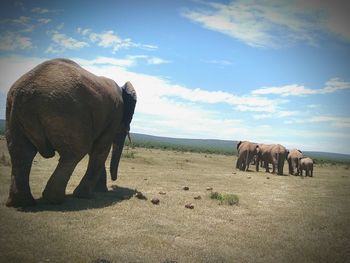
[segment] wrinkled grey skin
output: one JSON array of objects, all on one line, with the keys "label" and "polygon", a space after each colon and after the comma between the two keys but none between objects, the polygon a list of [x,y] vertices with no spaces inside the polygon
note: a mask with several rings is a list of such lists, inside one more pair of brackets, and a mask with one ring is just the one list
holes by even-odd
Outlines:
[{"label": "wrinkled grey skin", "polygon": [[297,171],[296,175],[298,175],[300,174],[299,167],[298,162],[299,164],[299,159],[303,157],[303,152],[297,149],[293,149],[289,151],[287,158],[289,169],[289,174],[294,175],[295,169],[297,169]]},{"label": "wrinkled grey skin", "polygon": [[106,180],[105,161],[113,144],[110,170],[113,181],[117,178],[118,165],[126,136],[129,130],[136,103],[136,92],[129,81],[121,88],[111,79],[96,76],[82,68],[73,61],[65,59],[54,59],[42,63],[24,75],[14,83],[8,93],[6,111],[6,138],[12,164],[10,192],[6,205],[15,207],[33,205],[35,201],[31,193],[29,183],[29,176],[33,159],[38,151],[44,158],[52,158],[56,151],[60,157],[58,165],[48,181],[43,193],[43,198],[52,203],[60,203],[64,201],[66,187],[69,179],[78,162],[87,154],[89,155],[89,163],[85,174],[74,193],[76,197],[87,198],[91,197],[94,190],[107,191]]},{"label": "wrinkled grey skin", "polygon": [[288,152],[285,147],[279,144],[273,144],[269,145],[263,144],[259,144],[259,151],[256,166],[256,171],[259,171],[259,162],[263,161],[265,166],[266,172],[269,172],[269,163],[271,163],[273,168],[273,169],[272,173],[276,173],[276,170],[278,175],[283,175],[283,172],[284,162],[287,158]]},{"label": "wrinkled grey skin", "polygon": [[312,159],[308,157],[304,157],[299,159],[299,167],[300,175],[303,176],[303,171],[305,171],[305,175],[308,176],[313,177],[313,165],[314,163]]},{"label": "wrinkled grey skin", "polygon": [[257,154],[259,150],[258,144],[247,141],[239,141],[237,145],[238,157],[236,165],[236,168],[239,169],[243,171],[248,171],[249,167],[249,165]]}]

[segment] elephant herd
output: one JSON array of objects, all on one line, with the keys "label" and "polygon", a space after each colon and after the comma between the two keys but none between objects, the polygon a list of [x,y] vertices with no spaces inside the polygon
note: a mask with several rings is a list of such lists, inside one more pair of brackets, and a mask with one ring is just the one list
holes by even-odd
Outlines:
[{"label": "elephant herd", "polygon": [[238,158],[236,164],[236,168],[247,172],[251,163],[255,164],[257,172],[260,166],[265,168],[266,172],[270,171],[269,165],[272,164],[272,173],[276,173],[279,175],[283,175],[283,169],[285,160],[288,160],[289,172],[290,175],[298,175],[302,176],[304,170],[306,176],[313,177],[313,167],[314,161],[310,158],[303,155],[302,151],[296,149],[288,150],[283,146],[279,144],[260,144],[247,141],[239,141],[237,145]]}]

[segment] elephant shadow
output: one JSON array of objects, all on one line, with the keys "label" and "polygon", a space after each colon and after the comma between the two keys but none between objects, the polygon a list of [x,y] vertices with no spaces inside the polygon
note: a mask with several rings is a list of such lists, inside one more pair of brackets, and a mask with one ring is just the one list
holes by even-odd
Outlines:
[{"label": "elephant shadow", "polygon": [[86,199],[76,198],[71,194],[66,195],[66,199],[64,203],[58,205],[50,204],[42,198],[36,199],[36,205],[34,206],[22,208],[18,208],[19,211],[37,213],[35,212],[52,211],[62,212],[79,211],[93,209],[108,207],[120,202],[128,200],[138,193],[142,193],[134,189],[113,185],[111,190],[104,192],[100,192],[94,193],[94,197],[90,199]]}]

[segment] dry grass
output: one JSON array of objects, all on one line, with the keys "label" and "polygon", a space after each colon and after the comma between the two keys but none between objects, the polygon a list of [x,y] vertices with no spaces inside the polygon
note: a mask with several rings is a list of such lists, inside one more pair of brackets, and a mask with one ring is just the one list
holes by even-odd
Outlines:
[{"label": "dry grass", "polygon": [[[37,155],[33,166],[31,176],[31,186],[34,197],[39,200],[36,207],[24,210],[5,207],[10,180],[10,166],[0,165],[0,262],[100,262],[168,262],[344,262],[350,259],[349,245],[350,241],[350,175],[345,166],[315,166],[314,178],[304,178],[289,176],[279,176],[263,173],[233,171],[235,158],[226,156],[143,149],[137,148],[132,150],[134,156],[121,160],[119,177],[116,184],[109,181],[109,193],[99,194],[92,200],[76,199],[70,196],[85,171],[87,159],[83,160],[76,169],[69,183],[66,203],[57,206],[48,205],[39,199],[49,177],[57,163],[57,158],[46,160]],[[239,198],[239,205],[219,205],[218,201],[211,199],[206,187],[213,187],[213,192],[236,194]],[[8,157],[4,140],[0,140],[0,156]],[[134,198],[135,192],[141,192],[148,200]],[[159,205],[154,205],[149,201],[154,197],[161,199]],[[193,203],[194,209],[185,209],[187,203]],[[194,200],[199,194],[202,199]],[[188,192],[182,189],[188,185]]]}]

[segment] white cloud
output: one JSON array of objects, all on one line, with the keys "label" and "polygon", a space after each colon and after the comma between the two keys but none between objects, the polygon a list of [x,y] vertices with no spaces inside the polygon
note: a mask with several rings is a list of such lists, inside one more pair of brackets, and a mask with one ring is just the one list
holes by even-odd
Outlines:
[{"label": "white cloud", "polygon": [[156,65],[167,63],[171,63],[172,62],[156,57],[150,57],[146,55],[132,55],[122,59],[120,59],[108,57],[96,57],[98,58],[88,60],[79,58],[72,59],[76,61],[80,64],[87,65],[109,65],[123,67],[128,67],[135,66],[138,62],[140,60],[145,60],[147,64]]},{"label": "white cloud", "polygon": [[303,9],[307,8],[317,10],[322,16],[322,21],[319,22],[323,24],[324,28],[350,42],[350,27],[349,29],[350,21],[349,11],[350,9],[350,2],[346,0],[336,0],[332,1],[316,0],[311,0],[305,1],[301,0],[297,2],[298,6]]},{"label": "white cloud", "polygon": [[262,95],[273,94],[284,96],[297,96],[317,94],[324,94],[333,93],[337,91],[346,89],[350,89],[350,82],[343,81],[338,78],[333,78],[326,82],[324,87],[320,89],[312,89],[304,87],[305,86],[295,84],[278,87],[265,87],[258,89],[252,91],[252,94],[258,95]]},{"label": "white cloud", "polygon": [[171,61],[162,59],[163,58],[155,57],[151,57],[147,59],[147,63],[153,65],[166,64],[171,63]]},{"label": "white cloud", "polygon": [[298,115],[301,113],[297,111],[291,111],[279,110],[273,113],[261,114],[259,114],[253,115],[253,118],[257,120],[269,119],[276,118],[285,118]]},{"label": "white cloud", "polygon": [[182,12],[184,16],[193,21],[200,24],[204,27],[212,30],[220,32],[234,38],[238,39],[251,46],[256,47],[274,47],[287,44],[298,40],[306,41],[313,44],[313,36],[311,32],[315,27],[311,16],[302,9],[295,6],[290,2],[269,1],[239,0],[224,4],[211,2],[203,4],[203,9],[195,11],[189,10]]},{"label": "white cloud", "polygon": [[153,45],[150,45],[146,44],[146,45],[133,42],[130,38],[126,38],[124,39],[119,36],[112,30],[104,31],[100,33],[93,32],[91,29],[87,29],[79,28],[78,27],[77,32],[84,36],[88,37],[89,40],[93,43],[97,43],[98,46],[105,48],[112,48],[113,53],[121,49],[126,49],[134,47],[146,49],[156,49],[157,47]]},{"label": "white cloud", "polygon": [[320,108],[322,106],[319,104],[311,104],[306,106],[308,107],[307,108],[313,109],[317,108]]},{"label": "white cloud", "polygon": [[96,65],[111,65],[121,67],[127,67],[131,66],[135,64],[135,60],[130,58],[126,59],[119,59],[107,57],[101,57],[101,56],[94,59],[90,60],[78,58],[73,58],[73,60],[77,62],[79,64],[87,66]]},{"label": "white cloud", "polygon": [[38,19],[38,22],[42,24],[47,24],[52,21],[50,20],[52,19],[44,18],[40,18],[42,19]]},{"label": "white cloud", "polygon": [[213,2],[199,2],[202,4],[201,9],[193,10],[188,10],[182,13],[184,16],[208,29],[222,33],[239,40],[253,47],[275,47],[284,46],[297,41],[305,42],[315,46],[318,36],[323,32],[332,32],[349,41],[350,41],[350,17],[348,14],[350,3],[344,0],[330,1],[317,0],[303,1],[247,0],[236,0],[225,4]]},{"label": "white cloud", "polygon": [[39,14],[45,14],[51,11],[47,10],[49,9],[37,7],[32,9],[31,8],[31,12]]},{"label": "white cloud", "polygon": [[19,24],[23,25],[29,23],[31,19],[29,18],[31,17],[21,16],[19,18],[11,20],[10,21],[15,24]]},{"label": "white cloud", "polygon": [[310,119],[310,122],[318,123],[321,122],[326,122],[333,126],[340,128],[350,128],[350,118],[348,117],[329,116],[315,116]]},{"label": "white cloud", "polygon": [[[193,103],[194,99],[185,96],[200,95],[197,91],[191,91],[190,89],[169,83],[168,81],[159,77],[127,71],[124,68],[112,66],[92,65],[86,65],[82,64],[83,67],[97,75],[102,75],[114,79],[119,85],[123,85],[127,81],[131,81],[137,92],[138,96],[138,100],[136,108],[135,118],[132,125],[135,132],[153,133],[156,127],[157,134],[167,136],[201,138],[220,138],[231,139],[240,134],[248,132],[248,129],[238,119],[223,119],[218,112],[208,110],[201,106]],[[181,102],[175,99],[177,97],[184,98]],[[208,101],[204,96],[202,102]]]},{"label": "white cloud", "polygon": [[89,46],[89,44],[85,42],[81,41],[79,41],[75,39],[57,31],[52,31],[51,33],[50,31],[52,42],[53,40],[53,44],[50,45],[46,52],[49,53],[53,53],[67,49],[74,49],[74,50],[83,48]]},{"label": "white cloud", "polygon": [[12,31],[13,33],[18,32],[31,32],[33,31],[35,27],[32,23],[32,19],[30,17],[24,16],[20,16],[20,17],[13,19],[4,19],[0,21],[1,24],[8,24],[12,26],[16,29],[16,31]]},{"label": "white cloud", "polygon": [[20,34],[12,32],[6,32],[1,35],[0,36],[0,50],[3,51],[11,51],[19,49],[23,50],[30,49],[34,46],[33,45],[31,39],[28,37],[21,36]]},{"label": "white cloud", "polygon": [[326,123],[327,127],[344,128],[350,128],[350,117],[344,117],[328,115],[319,115],[311,114],[311,117],[309,114],[305,117],[300,119],[300,118],[291,119],[284,122],[286,124],[307,124],[314,123],[312,124],[319,123]]}]

